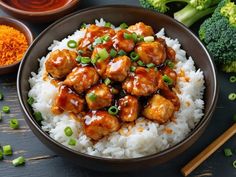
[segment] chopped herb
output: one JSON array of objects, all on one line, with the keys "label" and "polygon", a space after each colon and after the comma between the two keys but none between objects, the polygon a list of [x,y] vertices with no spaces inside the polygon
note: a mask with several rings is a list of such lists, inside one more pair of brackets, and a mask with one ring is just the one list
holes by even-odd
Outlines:
[{"label": "chopped herb", "polygon": [[0,150],[0,160],[4,159],[3,158],[3,153],[1,149]]},{"label": "chopped herb", "polygon": [[118,94],[120,92],[118,90],[112,87],[111,89],[111,93],[114,94]]},{"label": "chopped herb", "polygon": [[91,61],[92,60],[88,57],[81,57],[81,63],[84,64],[89,64]]},{"label": "chopped herb", "polygon": [[103,42],[106,42],[111,38],[107,35],[102,36],[101,38]]},{"label": "chopped herb", "polygon": [[236,98],[236,93],[231,93],[228,95],[228,99],[232,101],[234,101]]},{"label": "chopped herb", "polygon": [[41,122],[43,120],[41,112],[34,112],[34,116],[36,121],[39,122]]},{"label": "chopped herb", "polygon": [[112,106],[108,109],[108,113],[112,115],[116,115],[118,112],[119,111],[117,107],[116,106]]},{"label": "chopped herb", "polygon": [[137,60],[137,64],[140,66],[145,66],[145,65],[140,59],[138,62]]},{"label": "chopped herb", "polygon": [[144,36],[144,41],[147,42],[153,42],[154,41],[154,37],[152,36],[146,36],[145,38]]},{"label": "chopped herb", "polygon": [[74,40],[70,40],[67,42],[67,46],[70,48],[76,48],[77,46],[77,42]]},{"label": "chopped herb", "polygon": [[85,52],[83,50],[79,50],[77,51],[79,55],[83,54]]},{"label": "chopped herb", "polygon": [[139,55],[135,52],[134,51],[130,53],[130,57],[132,61],[137,61],[139,59]]},{"label": "chopped herb", "polygon": [[2,121],[2,112],[0,110],[0,121]]},{"label": "chopped herb", "polygon": [[76,144],[76,140],[72,138],[71,137],[68,143],[68,145],[73,146],[77,145]]},{"label": "chopped herb", "polygon": [[137,41],[135,42],[143,42],[144,40],[144,36],[140,35],[137,36]]},{"label": "chopped herb", "polygon": [[16,119],[10,119],[9,124],[9,126],[13,129],[18,129],[19,127],[19,121]]},{"label": "chopped herb", "polygon": [[92,93],[88,93],[87,96],[90,101],[95,101],[97,97],[97,95],[95,93],[91,92]]},{"label": "chopped herb", "polygon": [[70,137],[73,133],[72,128],[71,130],[71,126],[70,128],[69,126],[65,128],[64,131],[65,135],[68,137]]},{"label": "chopped herb", "polygon": [[95,46],[102,43],[103,41],[101,40],[103,39],[99,37],[95,39],[93,43],[93,46]]},{"label": "chopped herb", "polygon": [[108,78],[107,77],[104,81],[105,85],[109,85],[111,82],[112,81]]},{"label": "chopped herb", "polygon": [[131,66],[130,69],[131,72],[135,72],[136,68],[135,66]]},{"label": "chopped herb", "polygon": [[129,26],[125,23],[122,23],[122,25],[121,23],[119,27],[122,29],[127,29],[128,27]]},{"label": "chopped herb", "polygon": [[233,167],[236,168],[236,160],[234,161],[233,162]]},{"label": "chopped herb", "polygon": [[136,33],[134,31],[132,34],[132,39],[135,41],[133,42],[137,42],[138,41],[138,37]]},{"label": "chopped herb", "polygon": [[21,156],[17,158],[12,161],[12,164],[15,166],[19,166],[25,164],[25,158],[22,156]]},{"label": "chopped herb", "polygon": [[128,33],[124,33],[123,35],[124,39],[128,39],[126,40],[132,39],[132,34]]},{"label": "chopped herb", "polygon": [[0,92],[0,100],[3,100],[4,96],[2,92]]},{"label": "chopped herb", "polygon": [[76,60],[79,64],[81,61],[81,56],[77,56],[76,59]]},{"label": "chopped herb", "polygon": [[110,55],[113,59],[117,54],[117,51],[115,49],[111,49],[110,51]]},{"label": "chopped herb", "polygon": [[231,76],[229,79],[230,83],[235,83],[236,81],[236,76]]},{"label": "chopped herb", "polygon": [[110,22],[106,22],[104,26],[107,27],[111,27],[112,24]]},{"label": "chopped herb", "polygon": [[3,151],[3,154],[7,156],[10,155],[12,155],[12,149],[10,145],[6,145],[2,147]]},{"label": "chopped herb", "polygon": [[149,68],[155,67],[155,64],[151,63],[150,63],[146,65],[148,69]]},{"label": "chopped herb", "polygon": [[86,23],[82,23],[80,28],[82,28],[80,29],[86,28]]},{"label": "chopped herb", "polygon": [[99,48],[98,50],[98,54],[97,52],[99,58],[97,59],[101,61],[102,60],[104,60],[109,57],[109,54],[105,48],[101,48],[103,49]]},{"label": "chopped herb", "polygon": [[3,105],[2,110],[4,113],[9,113],[10,111],[10,107],[8,106],[4,106]]},{"label": "chopped herb", "polygon": [[225,156],[228,157],[233,155],[232,150],[229,148],[225,148],[224,151]]},{"label": "chopped herb", "polygon": [[119,56],[127,55],[125,54],[127,53],[123,50],[119,50],[118,53]]},{"label": "chopped herb", "polygon": [[88,48],[91,52],[94,48],[92,45],[89,45]]},{"label": "chopped herb", "polygon": [[162,78],[164,82],[168,85],[172,85],[173,84],[173,80],[168,76],[167,75],[163,75]]},{"label": "chopped herb", "polygon": [[27,102],[31,107],[34,102],[35,101],[33,97],[29,97],[27,101]]},{"label": "chopped herb", "polygon": [[166,64],[169,68],[173,69],[175,65],[172,61],[168,60],[166,60]]}]

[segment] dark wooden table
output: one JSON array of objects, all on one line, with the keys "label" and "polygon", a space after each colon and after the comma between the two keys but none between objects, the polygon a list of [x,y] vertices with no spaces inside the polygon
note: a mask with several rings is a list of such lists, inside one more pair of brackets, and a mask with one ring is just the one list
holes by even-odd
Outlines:
[{"label": "dark wooden table", "polygon": [[[2,161],[0,161],[0,177],[17,177],[21,176],[28,177],[74,177],[78,176],[83,177],[114,177],[118,176],[131,177],[168,177],[181,176],[180,169],[190,160],[195,156],[217,137],[233,124],[232,117],[236,112],[236,102],[229,101],[227,97],[229,93],[236,92],[236,84],[232,84],[228,82],[229,75],[219,72],[218,77],[220,88],[220,94],[216,110],[209,125],[204,133],[198,141],[190,148],[185,152],[169,162],[151,169],[148,169],[144,171],[121,173],[112,173],[98,172],[80,168],[80,167],[73,164],[73,162],[69,163],[59,156],[50,150],[37,139],[26,124],[24,117],[19,105],[16,90],[16,74],[0,76],[0,89],[5,95],[4,101],[0,101],[0,108],[4,105],[8,105],[12,108],[10,114],[3,115],[3,120],[0,124],[0,145],[11,144],[15,155],[7,157]],[[232,163],[236,159],[236,155],[227,158],[223,155],[223,149],[227,147],[234,149],[235,155],[236,153],[236,137],[235,136],[225,144],[197,169],[189,176],[194,177],[206,177],[210,176],[219,177],[231,177],[236,176],[236,169],[233,168]],[[108,0],[84,0],[78,9],[89,7],[96,5],[113,4],[122,4],[139,5],[138,0]],[[45,29],[49,24],[35,24],[24,22],[30,27],[36,37],[43,29]],[[21,155],[25,156],[27,160],[25,166],[19,167],[12,167],[11,160]],[[20,122],[20,129],[16,130],[10,130],[8,123],[9,119],[16,117]],[[196,32],[198,28],[197,24],[196,26],[192,27],[192,30]],[[0,16],[5,16],[7,15],[0,10]]]}]

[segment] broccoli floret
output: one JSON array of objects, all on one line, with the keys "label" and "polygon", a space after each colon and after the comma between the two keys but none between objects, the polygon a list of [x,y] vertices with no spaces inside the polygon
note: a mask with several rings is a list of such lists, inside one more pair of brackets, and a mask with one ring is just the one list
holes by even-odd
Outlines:
[{"label": "broccoli floret", "polygon": [[175,2],[183,2],[187,5],[185,7],[177,12],[174,13],[174,18],[179,21],[185,25],[189,27],[190,26],[197,21],[203,17],[209,14],[213,13],[213,12],[217,6],[220,0],[139,0],[142,7],[146,8],[158,11],[158,12],[165,13],[169,10],[168,3]]},{"label": "broccoli floret", "polygon": [[208,50],[212,55],[216,63],[221,65],[223,66],[223,70],[227,72],[236,72],[236,5],[232,2],[229,0],[224,0],[222,1],[221,1],[211,17],[204,21],[199,30],[199,36],[200,40],[202,40]]}]

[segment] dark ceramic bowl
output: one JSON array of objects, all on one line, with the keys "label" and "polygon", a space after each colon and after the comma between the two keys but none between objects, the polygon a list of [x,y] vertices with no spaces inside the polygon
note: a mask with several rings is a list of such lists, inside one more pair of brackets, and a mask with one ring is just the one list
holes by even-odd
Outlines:
[{"label": "dark ceramic bowl", "polygon": [[[83,10],[68,16],[54,23],[41,33],[31,46],[20,66],[17,81],[17,88],[19,100],[24,112],[26,115],[26,120],[32,130],[41,141],[58,154],[68,158],[72,162],[84,167],[97,170],[110,171],[118,171],[135,170],[154,166],[167,161],[183,152],[191,146],[201,135],[209,122],[216,105],[217,97],[217,84],[215,68],[210,56],[203,45],[193,33],[184,26],[168,16],[151,11],[136,7],[119,5],[114,6],[105,6]],[[47,47],[51,44],[53,40],[60,40],[73,33],[80,26],[82,22],[94,23],[94,19],[98,19],[102,18],[116,25],[125,22],[129,24],[133,24],[140,21],[150,25],[157,31],[164,27],[166,30],[166,35],[172,38],[178,38],[184,50],[193,57],[197,67],[203,70],[205,78],[205,85],[206,87],[204,99],[205,103],[205,115],[194,129],[184,140],[172,147],[158,153],[139,158],[125,159],[110,159],[92,156],[77,152],[66,147],[49,137],[49,135],[41,129],[40,125],[35,121],[30,107],[27,103],[27,94],[30,88],[28,81],[31,72],[37,72],[39,66],[37,59],[47,54]]]},{"label": "dark ceramic bowl", "polygon": [[[0,17],[0,25],[6,25],[14,28],[18,30],[24,34],[25,35],[29,45],[33,42],[33,36],[31,32],[28,27],[21,22],[17,20],[11,18],[5,17]],[[6,74],[14,72],[16,72],[18,68],[19,64],[21,61],[21,60],[17,62],[10,65],[2,66],[0,66],[0,75]]]},{"label": "dark ceramic bowl", "polygon": [[[0,1],[0,8],[10,15],[15,17],[16,18],[27,20],[35,23],[44,22],[48,22],[56,20],[62,17],[71,12],[77,8],[80,0],[68,0],[68,3],[63,6],[60,7],[55,9],[39,12],[33,12],[27,11],[12,7],[12,6],[5,2],[1,0]],[[50,3],[50,1],[43,1],[40,3]]]}]

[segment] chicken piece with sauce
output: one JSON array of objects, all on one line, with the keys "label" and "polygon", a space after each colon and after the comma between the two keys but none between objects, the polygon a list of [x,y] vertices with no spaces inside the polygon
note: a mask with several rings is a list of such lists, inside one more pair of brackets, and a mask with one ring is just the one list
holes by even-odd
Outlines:
[{"label": "chicken piece with sauce", "polygon": [[85,100],[81,98],[81,97],[68,87],[64,85],[63,85],[59,87],[59,91],[54,101],[53,105],[51,109],[54,114],[60,114],[64,111],[71,112],[77,114],[81,112],[83,110],[84,106]]},{"label": "chicken piece with sauce", "polygon": [[140,23],[137,23],[134,25],[129,26],[127,30],[131,32],[135,32],[137,35],[148,36],[153,36],[154,34],[154,32],[151,26],[147,25],[146,25],[142,22],[138,22]]},{"label": "chicken piece with sauce", "polygon": [[153,41],[155,42],[142,42],[137,44],[135,48],[135,52],[139,55],[140,59],[141,60],[146,64],[153,63],[157,65],[163,64],[166,59],[166,49],[164,44],[158,41]]},{"label": "chicken piece with sauce", "polygon": [[94,110],[99,109],[110,106],[112,101],[112,97],[113,97],[111,93],[109,88],[104,84],[98,84],[100,85],[96,85],[89,89],[87,93],[85,98],[89,108],[90,109]]},{"label": "chicken piece with sauce", "polygon": [[96,71],[93,67],[89,66],[79,66],[75,68],[74,68],[70,74],[68,75],[63,83],[71,88],[73,88],[78,94],[82,93],[88,89],[93,85],[97,83],[99,79],[99,77]]},{"label": "chicken piece with sauce", "polygon": [[119,99],[118,103],[119,113],[119,117],[122,121],[127,122],[131,122],[137,119],[138,117],[139,110],[139,106],[138,99],[136,97],[129,95],[128,95],[124,97],[120,99]]},{"label": "chicken piece with sauce", "polygon": [[160,124],[163,124],[170,120],[174,113],[175,109],[173,103],[169,100],[158,94],[156,94],[149,100],[142,113],[145,117],[151,120],[155,120],[156,121]]},{"label": "chicken piece with sauce", "polygon": [[139,96],[147,96],[157,91],[157,86],[158,82],[157,71],[154,70],[156,69],[151,68],[137,67],[137,68],[134,73],[130,73],[126,80],[122,83],[122,87],[124,90],[132,95]]},{"label": "chicken piece with sauce", "polygon": [[51,53],[49,57],[46,61],[45,64],[46,70],[53,78],[57,79],[61,79],[65,77],[71,72],[73,68],[77,66],[76,57],[77,57],[77,53],[76,52],[65,49],[61,50],[56,50],[52,52]]},{"label": "chicken piece with sauce", "polygon": [[106,72],[106,76],[115,81],[117,81],[121,82],[127,77],[128,73],[129,69],[130,71],[131,62],[130,58],[126,56],[120,56],[116,58],[115,58],[111,61],[110,62],[107,67]]},{"label": "chicken piece with sauce", "polygon": [[87,113],[84,118],[84,131],[86,135],[87,136],[94,140],[98,140],[108,135],[113,132],[117,131],[120,127],[120,124],[117,118],[117,117],[114,116],[105,111],[92,111],[88,113]]}]

